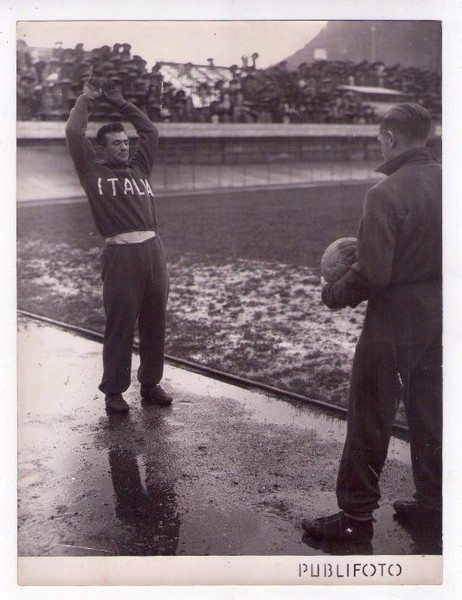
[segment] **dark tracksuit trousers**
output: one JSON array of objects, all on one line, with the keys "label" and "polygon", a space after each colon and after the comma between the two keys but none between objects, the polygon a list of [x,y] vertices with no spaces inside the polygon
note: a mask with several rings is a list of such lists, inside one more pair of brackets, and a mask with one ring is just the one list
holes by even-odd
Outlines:
[{"label": "dark tracksuit trousers", "polygon": [[136,322],[138,326],[140,346],[140,367],[138,371],[138,380],[142,385],[153,386],[159,383],[163,374],[166,318],[166,309],[169,285],[169,279],[161,239],[157,236],[142,243],[128,244],[110,244],[104,250],[102,260],[103,296],[106,318],[103,351],[103,375],[99,389],[107,395],[123,393],[130,385],[132,351]]},{"label": "dark tracksuit trousers", "polygon": [[354,515],[366,515],[377,508],[380,496],[379,479],[386,458],[396,410],[400,402],[404,403],[407,415],[413,474],[416,490],[416,499],[424,506],[441,510],[442,456],[442,316],[441,280],[388,286],[375,297],[369,300],[363,329],[357,345],[352,370],[346,439],[337,480],[337,496],[339,508]]}]

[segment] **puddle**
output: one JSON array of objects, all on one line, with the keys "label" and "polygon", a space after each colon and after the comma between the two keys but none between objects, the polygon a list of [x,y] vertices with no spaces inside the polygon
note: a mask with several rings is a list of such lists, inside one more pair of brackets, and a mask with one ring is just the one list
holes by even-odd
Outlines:
[{"label": "puddle", "polygon": [[[297,427],[315,431],[320,438],[342,442],[346,434],[346,422],[339,418],[328,415],[320,409],[302,402],[286,401],[274,398],[262,392],[247,389],[226,383],[170,365],[166,365],[165,380],[172,389],[183,395],[185,390],[199,396],[228,398],[238,402],[249,412],[250,418],[260,423]],[[72,334],[69,340],[69,333],[46,326],[47,336],[39,336],[42,344],[46,341],[46,346],[42,346],[42,351],[56,352],[56,348],[71,348],[77,356],[91,356],[95,354],[89,349],[93,346],[98,354],[97,369],[92,375],[96,381],[99,376],[99,356],[101,345]],[[36,331],[41,325],[26,323],[21,323],[20,349],[24,372],[28,372],[28,361],[37,362],[36,352],[26,352],[26,349],[37,347],[35,341]],[[409,444],[393,436],[390,444],[389,457],[410,465]],[[64,356],[59,359],[60,365],[55,364],[52,368],[44,364],[42,376],[45,380],[54,376],[55,384],[64,385],[62,381],[56,381],[56,373],[70,373],[69,357]],[[134,355],[132,368],[137,369],[138,356]],[[181,428],[181,423],[171,422],[172,426]]]},{"label": "puddle", "polygon": [[[294,531],[291,513],[276,492],[262,496],[262,506],[255,505],[254,480],[249,476],[236,488],[229,487],[226,477],[230,465],[238,473],[237,465],[219,464],[224,473],[223,481],[217,483],[200,465],[216,466],[197,455],[185,456],[178,452],[178,440],[187,443],[188,420],[182,419],[181,410],[188,411],[188,401],[183,397],[209,399],[212,406],[215,398],[237,403],[243,409],[244,417],[254,422],[300,429],[316,433],[318,438],[343,443],[347,424],[340,419],[326,415],[304,403],[280,400],[262,393],[221,382],[171,365],[166,366],[165,385],[180,398],[172,412],[134,408],[129,419],[107,419],[94,397],[100,366],[100,345],[60,330],[31,323],[20,328],[21,368],[40,377],[24,378],[19,387],[24,399],[20,412],[20,463],[24,521],[19,540],[23,555],[150,555],[201,554],[305,554],[299,530]],[[389,537],[392,530],[394,549],[404,550],[409,539],[391,527],[391,516],[386,514],[377,530],[378,548],[391,548]],[[389,456],[409,464],[408,445],[393,438]],[[31,458],[37,454],[43,476],[36,487]],[[64,394],[69,376],[71,392]],[[55,360],[40,362],[48,354]],[[215,506],[203,504],[209,500],[214,498]],[[138,357],[134,355],[133,370],[137,367]],[[298,496],[291,499],[294,506],[298,504]],[[183,482],[182,473],[192,476]]]},{"label": "puddle", "polygon": [[[275,425],[290,426],[316,431],[317,435],[323,439],[343,442],[346,435],[346,422],[339,418],[323,413],[322,409],[308,405],[302,401],[287,401],[274,398],[262,392],[242,388],[215,380],[171,366],[168,374],[171,384],[180,389],[187,389],[192,393],[214,397],[227,398],[239,402],[249,413],[250,418],[260,423]],[[409,444],[397,438],[393,437],[390,442],[389,457],[400,461],[406,464],[410,464],[410,457]]]}]

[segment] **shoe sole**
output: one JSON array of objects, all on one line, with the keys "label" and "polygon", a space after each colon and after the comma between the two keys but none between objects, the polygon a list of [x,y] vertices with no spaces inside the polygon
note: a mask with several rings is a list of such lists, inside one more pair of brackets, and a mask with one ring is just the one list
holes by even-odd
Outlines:
[{"label": "shoe sole", "polygon": [[152,404],[155,404],[161,406],[169,406],[171,405],[173,401],[160,401],[156,399],[148,397],[149,396],[142,396],[142,401]]},{"label": "shoe sole", "polygon": [[129,406],[125,407],[115,408],[117,407],[111,407],[106,405],[106,411],[113,413],[125,413],[129,411]]}]

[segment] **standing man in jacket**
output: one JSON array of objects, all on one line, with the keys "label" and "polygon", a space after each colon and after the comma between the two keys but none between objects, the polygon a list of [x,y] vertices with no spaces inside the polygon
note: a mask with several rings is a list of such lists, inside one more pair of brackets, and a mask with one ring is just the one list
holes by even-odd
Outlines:
[{"label": "standing man in jacket", "polygon": [[341,280],[322,286],[322,300],[330,308],[354,307],[364,300],[368,301],[364,324],[355,352],[350,387],[347,434],[337,480],[337,501],[341,511],[331,516],[303,521],[302,526],[310,536],[324,541],[368,543],[373,537],[373,513],[380,499],[379,478],[386,458],[396,410],[400,402],[404,403],[408,422],[413,474],[416,491],[414,500],[399,500],[393,503],[397,518],[403,523],[431,525],[441,532],[442,488],[442,205],[441,166],[426,145],[431,126],[431,116],[419,104],[405,103],[392,108],[382,120],[378,137],[385,162],[377,170],[388,176],[367,192],[357,238],[357,260]]},{"label": "standing man in jacket", "polygon": [[[165,406],[173,400],[159,385],[163,375],[166,311],[169,284],[167,268],[162,245],[158,232],[154,196],[149,179],[157,154],[158,132],[148,117],[133,104],[126,101],[111,81],[103,82],[94,78],[84,83],[83,92],[77,99],[66,126],[67,145],[81,184],[87,196],[97,230],[106,241],[102,262],[103,296],[106,319],[103,349],[103,374],[99,389],[105,394],[106,410],[113,412],[128,412],[129,406],[122,395],[130,386],[132,350],[136,323],[138,323],[140,350],[140,366],[138,372],[142,399]],[[122,123],[111,123],[100,128],[95,136],[100,157],[86,136],[87,123],[95,99],[103,95],[135,128],[139,138],[133,156],[129,155],[129,140]]]}]

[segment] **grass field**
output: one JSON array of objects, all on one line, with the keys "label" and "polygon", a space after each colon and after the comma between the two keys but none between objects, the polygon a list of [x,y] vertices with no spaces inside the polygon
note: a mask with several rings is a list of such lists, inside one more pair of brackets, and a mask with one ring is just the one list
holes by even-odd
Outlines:
[{"label": "grass field", "polygon": [[[328,244],[339,237],[355,235],[367,183],[286,190],[267,190],[162,198],[157,201],[161,235],[166,251],[171,279],[168,327],[167,353],[235,374],[339,405],[346,406],[349,376],[354,349],[364,315],[364,304],[354,310],[329,311],[320,302],[319,267],[321,254]],[[86,203],[33,206],[25,203],[18,208],[18,308],[100,331],[104,324],[100,276],[100,256],[103,245],[95,229]]]}]

